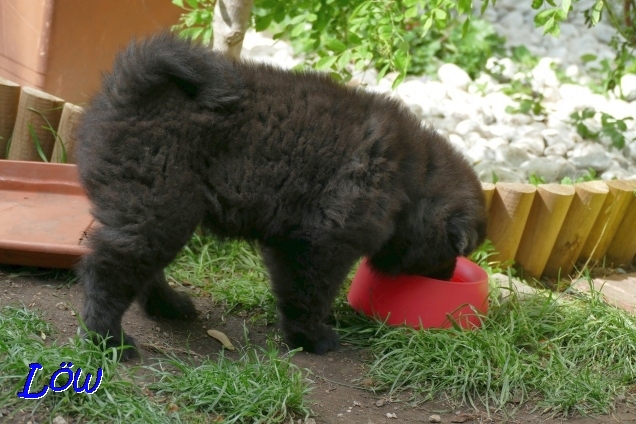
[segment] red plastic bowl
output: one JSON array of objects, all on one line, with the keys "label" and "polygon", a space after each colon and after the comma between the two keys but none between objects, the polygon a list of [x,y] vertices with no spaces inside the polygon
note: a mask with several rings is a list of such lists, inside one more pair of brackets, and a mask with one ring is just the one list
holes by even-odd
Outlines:
[{"label": "red plastic bowl", "polygon": [[463,328],[479,327],[481,323],[479,317],[475,314],[475,310],[485,315],[488,310],[488,296],[489,290],[487,273],[481,268],[464,257],[459,257],[454,275],[449,282],[418,276],[407,275],[389,276],[371,269],[366,258],[361,263],[353,279],[347,298],[351,306],[357,311],[380,319],[390,325],[406,325],[416,328],[447,328],[453,326],[449,316]]}]

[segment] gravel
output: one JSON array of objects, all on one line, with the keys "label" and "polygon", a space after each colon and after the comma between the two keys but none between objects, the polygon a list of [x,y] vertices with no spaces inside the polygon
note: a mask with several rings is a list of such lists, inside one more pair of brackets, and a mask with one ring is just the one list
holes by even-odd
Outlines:
[{"label": "gravel", "polygon": [[[570,114],[590,107],[618,118],[636,117],[636,75],[628,74],[621,79],[621,87],[625,100],[620,98],[618,89],[606,95],[594,94],[586,85],[590,80],[590,70],[603,58],[613,59],[613,52],[608,44],[615,30],[604,22],[590,29],[585,26],[581,9],[593,0],[581,0],[567,22],[561,24],[561,37],[542,36],[542,29],[533,27],[534,14],[529,1],[499,0],[494,8],[489,8],[484,16],[507,41],[507,47],[525,45],[531,53],[541,58],[529,75],[532,89],[544,95],[545,115],[537,116],[506,112],[506,106],[516,106],[515,101],[501,91],[502,84],[484,72],[474,82],[464,70],[453,64],[442,64],[435,75],[410,76],[394,90],[390,89],[396,74],[388,74],[378,82],[375,70],[354,74],[352,82],[372,91],[400,97],[421,120],[439,130],[474,166],[482,181],[492,182],[494,174],[499,181],[525,182],[533,173],[548,182],[559,181],[566,176],[575,179],[587,174],[591,168],[603,179],[636,179],[636,126],[633,120],[627,120],[626,145],[622,150],[614,147],[608,137],[599,141],[584,140],[570,121]],[[242,57],[267,62],[288,69],[302,62],[302,58],[294,57],[292,47],[284,41],[275,41],[263,34],[249,31],[245,39]],[[508,81],[519,76],[518,65],[508,58],[499,59],[491,58],[486,68],[500,71],[499,81]],[[584,122],[590,130],[597,131],[601,128],[600,113]],[[553,68],[558,64],[574,82],[562,84]],[[583,54],[595,54],[599,60],[587,63],[580,60]]]}]

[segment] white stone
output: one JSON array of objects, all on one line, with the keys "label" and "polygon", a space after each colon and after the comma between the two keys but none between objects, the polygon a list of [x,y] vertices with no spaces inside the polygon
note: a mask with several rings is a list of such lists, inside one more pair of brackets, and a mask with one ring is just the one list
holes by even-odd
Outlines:
[{"label": "white stone", "polygon": [[566,143],[560,141],[552,144],[545,148],[544,153],[546,156],[551,155],[564,156],[566,155],[568,151],[568,147]]},{"label": "white stone", "polygon": [[447,89],[444,84],[438,81],[429,81],[425,83],[425,89],[430,99],[437,100],[447,99]]},{"label": "white stone", "polygon": [[612,159],[613,163],[611,167],[609,169],[613,168],[614,167],[619,167],[627,171],[633,163],[622,155],[619,151],[614,150],[614,152],[609,154],[609,157]]},{"label": "white stone", "polygon": [[515,138],[516,134],[516,129],[508,126],[499,124],[495,124],[487,127],[489,133],[494,137],[500,137],[510,141]]},{"label": "white stone", "polygon": [[447,87],[447,94],[450,99],[455,102],[460,104],[465,103],[469,104],[474,103],[473,99],[475,96],[467,92],[466,90],[451,86]]},{"label": "white stone", "polygon": [[438,414],[434,414],[429,416],[429,422],[432,423],[441,423],[441,416]]},{"label": "white stone", "polygon": [[563,100],[571,100],[581,102],[585,102],[591,100],[592,94],[591,90],[587,87],[582,86],[573,84],[569,84],[565,83],[567,84],[562,84],[559,88],[559,92]]},{"label": "white stone", "polygon": [[526,114],[518,113],[511,114],[507,113],[501,115],[497,117],[498,122],[505,123],[503,124],[514,126],[525,125],[529,124],[533,122],[532,116]]},{"label": "white stone", "polygon": [[500,182],[522,182],[526,181],[525,175],[514,171],[504,164],[498,164],[490,162],[483,162],[475,165],[475,169],[481,182],[493,182],[493,172]]},{"label": "white stone", "polygon": [[265,36],[261,33],[257,33],[253,31],[248,31],[243,42],[243,49],[240,56],[259,62],[271,63],[276,66],[288,69],[298,64],[303,60],[294,57],[293,49],[289,43],[281,40],[274,40]]},{"label": "white stone", "polygon": [[484,104],[489,106],[499,122],[501,116],[502,117],[509,114],[505,110],[507,106],[512,106],[515,104],[513,100],[502,92],[493,92],[484,96],[483,100]]},{"label": "white stone", "polygon": [[632,102],[636,100],[636,74],[626,74],[621,78],[620,89],[621,90],[615,89],[615,91],[619,96],[622,89],[622,94],[626,101]]},{"label": "white stone", "polygon": [[600,112],[603,112],[608,114],[617,119],[622,119],[628,117],[633,118],[628,120],[624,123],[626,123],[630,130],[634,124],[634,117],[631,113],[630,107],[629,103],[623,100],[619,99],[610,99],[603,105],[596,109]]},{"label": "white stone", "polygon": [[465,90],[472,81],[468,73],[456,65],[451,63],[447,63],[438,68],[438,77],[441,82],[450,87],[459,88]]},{"label": "white stone", "polygon": [[[497,1],[497,9],[502,8],[501,11],[502,16],[512,10],[520,10],[515,2],[511,0],[501,0]],[[479,10],[478,8],[475,10]]]},{"label": "white stone", "polygon": [[466,155],[472,160],[474,164],[480,163],[486,161],[495,161],[495,152],[488,147],[480,144],[476,144],[466,151]]},{"label": "white stone", "polygon": [[450,134],[448,137],[449,141],[457,150],[461,152],[465,152],[468,148],[463,138],[460,136],[456,134]]},{"label": "white stone", "polygon": [[415,103],[407,103],[407,105],[410,111],[415,114],[418,118],[422,119],[425,116],[423,108],[419,104]]},{"label": "white stone", "polygon": [[512,141],[510,145],[524,150],[535,155],[542,155],[545,148],[545,144],[542,137],[532,136],[525,136]]},{"label": "white stone", "polygon": [[569,119],[569,114],[562,114],[565,116],[561,116],[556,113],[550,113],[546,119],[546,127],[559,130],[568,130],[572,128],[571,124],[569,123],[570,117]]},{"label": "white stone", "polygon": [[566,160],[565,159],[561,165],[561,166],[557,181],[561,181],[563,178],[568,177],[575,181],[578,170],[573,164]]},{"label": "white stone", "polygon": [[561,99],[558,88],[557,86],[547,86],[541,91],[544,97],[542,102],[547,111],[550,109],[550,103],[555,103]]},{"label": "white stone", "polygon": [[493,77],[486,73],[481,73],[468,88],[468,92],[476,94],[479,93],[487,94],[493,92],[496,82]]},{"label": "white stone", "polygon": [[465,119],[458,123],[454,131],[457,134],[464,136],[471,132],[477,132],[481,130],[479,124],[474,121],[470,119]]},{"label": "white stone", "polygon": [[382,77],[378,83],[378,86],[387,88],[391,90],[392,90],[393,84],[393,83],[398,76],[400,74],[397,72],[389,72],[383,77]]},{"label": "white stone", "polygon": [[547,55],[548,57],[555,58],[562,60],[566,59],[568,56],[569,52],[567,48],[563,46],[554,46],[548,50]]},{"label": "white stone", "polygon": [[422,119],[433,115],[433,111],[435,108],[435,102],[429,99],[421,99],[416,102],[410,99],[405,101],[405,102],[409,107],[416,115]]},{"label": "white stone", "polygon": [[547,145],[550,146],[555,143],[561,141],[565,138],[561,131],[555,129],[549,128],[548,129],[542,130],[541,133],[542,136]]},{"label": "white stone", "polygon": [[539,177],[543,177],[548,182],[552,182],[557,180],[561,169],[562,165],[553,160],[551,160],[545,157],[538,157],[530,160],[521,165],[520,169],[524,171],[529,178],[533,174]]},{"label": "white stone", "polygon": [[416,103],[424,99],[428,99],[429,98],[425,83],[421,81],[417,80],[409,80],[411,81],[406,81],[401,84],[396,88],[395,93],[404,100],[408,102],[409,101]]},{"label": "white stone", "polygon": [[585,141],[574,146],[568,153],[568,157],[577,157],[587,155],[601,154],[605,154],[605,150],[602,146],[597,143]]},{"label": "white stone", "polygon": [[616,165],[614,165],[600,175],[601,179],[605,180],[620,179],[628,179],[629,177],[633,177],[633,173],[628,170]]},{"label": "white stone", "polygon": [[576,78],[580,75],[580,71],[579,67],[575,64],[570,64],[572,65],[568,65],[565,69],[565,75],[570,78]]},{"label": "white stone", "polygon": [[506,145],[502,145],[495,149],[495,157],[497,162],[503,162],[508,163],[516,167],[529,160],[530,160],[530,157],[526,150],[513,146]]},{"label": "white stone", "polygon": [[370,86],[374,86],[378,85],[378,79],[377,81],[378,73],[375,68],[369,68],[365,70],[353,71],[351,80],[353,84],[358,83],[359,85]]},{"label": "white stone", "polygon": [[501,76],[504,80],[509,81],[514,77],[518,70],[517,64],[516,64],[509,58],[504,58],[500,59],[493,57],[488,59],[485,67],[493,74]]},{"label": "white stone", "polygon": [[457,104],[452,101],[448,99],[443,99],[434,103],[432,109],[435,113],[445,117],[451,117],[459,121],[470,118],[470,113],[467,105],[463,104]]},{"label": "white stone", "polygon": [[456,128],[458,124],[458,120],[449,117],[440,120],[436,120],[436,122],[432,125],[436,128],[445,130],[449,133],[455,133]]},{"label": "white stone", "polygon": [[524,16],[522,12],[518,10],[514,10],[508,13],[499,21],[499,25],[514,31],[519,31],[519,29],[524,27]]},{"label": "white stone", "polygon": [[439,101],[433,101],[431,105],[430,109],[427,110],[427,116],[430,118],[441,118],[445,117],[445,111],[440,105]]},{"label": "white stone", "polygon": [[591,168],[598,172],[604,171],[611,167],[612,163],[612,159],[608,157],[603,147],[598,144],[593,144],[584,146],[576,152],[570,152],[570,162],[579,169],[586,169]]},{"label": "white stone", "polygon": [[579,32],[578,28],[574,25],[566,22],[564,22],[560,24],[560,37],[561,41],[564,38],[569,39],[574,38],[579,36]]},{"label": "white stone", "polygon": [[570,51],[574,53],[575,52],[579,57],[587,53],[595,53],[599,48],[599,44],[597,40],[593,35],[588,32],[584,32],[581,36],[577,38],[572,40],[570,44]]},{"label": "white stone", "polygon": [[466,144],[471,147],[477,144],[484,146],[490,147],[489,143],[488,142],[485,138],[483,138],[481,134],[477,132],[468,132],[464,137]]},{"label": "white stone", "polygon": [[517,134],[520,136],[529,136],[542,138],[541,132],[547,128],[545,124],[541,122],[533,121],[531,123],[517,127]]},{"label": "white stone", "polygon": [[636,162],[636,140],[635,140],[628,144],[630,155],[631,160],[635,162]]},{"label": "white stone", "polygon": [[606,44],[610,42],[613,36],[616,35],[616,30],[611,26],[601,22],[595,26],[586,30],[596,37],[599,41]]},{"label": "white stone", "polygon": [[555,61],[550,58],[542,58],[537,65],[531,72],[534,81],[539,84],[539,88],[548,87],[556,87],[560,84],[556,74],[552,68],[552,63]]},{"label": "white stone", "polygon": [[507,140],[501,137],[495,137],[486,141],[487,145],[491,148],[496,150],[497,149],[504,146],[508,146],[509,144],[509,140]]},{"label": "white stone", "polygon": [[285,69],[291,69],[303,62],[298,59],[293,57],[292,53],[282,50],[277,51],[272,58],[273,63]]},{"label": "white stone", "polygon": [[487,126],[492,124],[496,122],[496,117],[490,106],[483,104],[477,108],[474,118],[480,122],[482,129],[481,131],[485,134],[487,131]]}]

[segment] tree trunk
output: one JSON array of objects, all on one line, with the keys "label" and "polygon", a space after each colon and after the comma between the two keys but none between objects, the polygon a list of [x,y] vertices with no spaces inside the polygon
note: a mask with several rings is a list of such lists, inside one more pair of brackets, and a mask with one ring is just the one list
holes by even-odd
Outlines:
[{"label": "tree trunk", "polygon": [[253,0],[217,0],[214,11],[213,22],[213,49],[226,53],[235,58],[239,59],[245,33],[249,25],[249,21]]}]

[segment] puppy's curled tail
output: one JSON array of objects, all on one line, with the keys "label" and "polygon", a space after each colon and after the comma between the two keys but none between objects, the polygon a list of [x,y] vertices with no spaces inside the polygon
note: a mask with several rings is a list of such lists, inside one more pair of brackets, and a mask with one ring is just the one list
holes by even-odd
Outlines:
[{"label": "puppy's curled tail", "polygon": [[182,39],[168,32],[164,32],[138,42],[134,40],[116,56],[112,72],[104,78],[102,91],[107,101],[119,106],[143,103],[146,97],[152,90],[159,89],[166,84],[173,83],[180,87],[183,91],[201,105],[211,109],[224,106],[238,100],[241,83],[232,62],[201,45],[186,39]]}]

